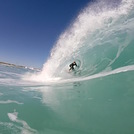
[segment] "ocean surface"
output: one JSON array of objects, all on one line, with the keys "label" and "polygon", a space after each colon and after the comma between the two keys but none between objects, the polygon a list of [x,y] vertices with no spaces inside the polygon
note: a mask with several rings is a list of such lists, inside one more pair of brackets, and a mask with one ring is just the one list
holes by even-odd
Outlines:
[{"label": "ocean surface", "polygon": [[[91,3],[81,10],[77,17],[63,33],[59,37],[53,48],[47,61],[45,62],[41,71],[30,68],[23,68],[12,66],[0,65],[0,134],[134,134],[134,0],[105,0]],[[75,60],[79,67],[75,67],[75,71],[68,71],[69,65]]]}]

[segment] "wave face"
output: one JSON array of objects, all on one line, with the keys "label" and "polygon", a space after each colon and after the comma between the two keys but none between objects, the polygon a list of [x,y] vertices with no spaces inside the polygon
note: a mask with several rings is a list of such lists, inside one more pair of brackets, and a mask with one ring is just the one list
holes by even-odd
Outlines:
[{"label": "wave face", "polygon": [[[134,39],[133,40],[134,30],[134,0],[123,0],[121,1],[100,1],[90,4],[84,9],[80,13],[76,19],[65,32],[59,36],[59,38],[53,49],[52,49],[50,57],[44,65],[41,73],[37,75],[31,77],[31,79],[38,81],[56,80],[63,79],[69,79],[79,77],[79,78],[88,77],[92,75],[107,71],[110,71],[124,66],[133,65],[134,61],[134,55],[133,51],[134,47],[133,45]],[[79,71],[79,75],[75,75],[68,73],[69,64],[75,60],[81,61],[81,65]]]}]

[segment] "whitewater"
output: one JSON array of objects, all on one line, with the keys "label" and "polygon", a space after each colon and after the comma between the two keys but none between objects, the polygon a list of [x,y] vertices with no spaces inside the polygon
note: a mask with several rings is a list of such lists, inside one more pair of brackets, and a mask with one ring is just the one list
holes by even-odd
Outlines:
[{"label": "whitewater", "polygon": [[[60,35],[53,47],[47,60],[44,64],[42,70],[36,70],[29,68],[21,68],[3,65],[0,65],[0,134],[35,134],[33,133],[42,134],[119,134],[133,134],[134,132],[134,84],[134,0],[102,0],[104,1],[99,0],[95,2],[91,2],[83,9],[80,12],[74,21],[72,21],[68,28]],[[74,71],[69,72],[69,64],[73,62],[74,60],[80,66]]]}]

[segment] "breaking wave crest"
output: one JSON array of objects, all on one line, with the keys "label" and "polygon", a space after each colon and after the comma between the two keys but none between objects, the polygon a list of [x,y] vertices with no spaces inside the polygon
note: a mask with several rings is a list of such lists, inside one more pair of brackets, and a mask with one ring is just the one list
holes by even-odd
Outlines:
[{"label": "breaking wave crest", "polygon": [[[80,13],[68,29],[65,30],[59,37],[51,52],[50,56],[47,61],[44,65],[41,72],[36,74],[28,75],[27,78],[33,81],[45,82],[61,80],[64,81],[73,81],[90,79],[92,75],[93,76],[99,75],[104,73],[105,74],[112,74],[113,70],[121,70],[124,72],[124,70],[134,70],[134,55],[132,49],[134,50],[134,45],[133,47],[134,39],[133,40],[134,30],[134,0],[130,0],[114,1],[116,0],[108,1],[104,1],[99,1],[91,3],[84,9]],[[68,73],[69,64],[75,60],[76,62],[80,62],[80,68],[75,72]],[[118,71],[116,73],[120,72],[122,71]]]}]

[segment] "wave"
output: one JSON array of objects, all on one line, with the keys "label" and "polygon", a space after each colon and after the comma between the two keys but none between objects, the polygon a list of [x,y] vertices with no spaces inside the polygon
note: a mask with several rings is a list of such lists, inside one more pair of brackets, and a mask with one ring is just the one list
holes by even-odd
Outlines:
[{"label": "wave", "polygon": [[[83,9],[68,29],[65,30],[59,37],[51,52],[50,56],[47,61],[44,65],[41,72],[27,76],[27,79],[34,81],[45,82],[61,80],[65,81],[69,80],[70,81],[85,80],[90,78],[88,77],[93,77],[101,74],[105,71],[108,75],[112,73],[119,68],[123,71],[122,69],[128,68],[128,71],[132,67],[133,69],[134,59],[134,53],[130,50],[134,49],[133,45],[134,39],[133,40],[134,30],[134,0],[130,0],[114,1],[116,0],[108,1],[99,1],[91,3],[85,8]],[[74,61],[80,60],[81,66],[76,73],[68,73],[69,64]]]}]

